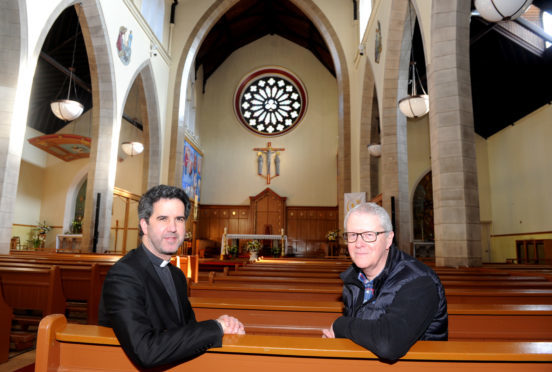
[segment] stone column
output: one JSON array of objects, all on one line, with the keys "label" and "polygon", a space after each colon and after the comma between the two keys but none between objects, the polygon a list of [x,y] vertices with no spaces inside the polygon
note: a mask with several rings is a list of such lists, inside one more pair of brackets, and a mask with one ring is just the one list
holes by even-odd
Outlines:
[{"label": "stone column", "polygon": [[116,57],[112,55],[104,19],[96,2],[87,1],[82,4],[83,13],[78,14],[87,50],[91,74],[93,99],[92,118],[92,141],[83,226],[82,250],[91,252],[93,248],[93,240],[96,217],[97,195],[101,195],[100,199],[98,219],[98,240],[95,252],[102,253],[110,248],[110,237],[111,215],[119,139],[120,125],[120,117],[116,111],[115,77],[112,62]]},{"label": "stone column", "polygon": [[387,50],[385,59],[384,86],[382,97],[381,127],[382,161],[382,176],[383,206],[394,219],[395,237],[399,248],[406,252],[410,252],[411,229],[410,224],[411,217],[408,184],[408,164],[406,118],[400,112],[398,108],[398,92],[402,91],[406,92],[407,76],[409,57],[409,48],[403,48],[403,41],[409,33],[405,33],[405,21],[408,1],[396,0],[392,4],[386,46]]},{"label": "stone column", "polygon": [[430,116],[431,162],[433,183],[436,266],[476,266],[481,265],[480,221],[476,164],[475,141],[471,91],[469,45],[470,2],[459,0],[441,0],[432,2],[431,35],[431,62],[428,67],[428,87],[430,99]]},{"label": "stone column", "polygon": [[[16,101],[23,102],[21,91],[18,98],[18,79],[20,75],[20,63],[21,45],[26,44],[26,40],[21,40],[20,29],[19,1],[10,0],[0,2],[0,11],[3,15],[0,25],[0,59],[2,63],[0,69],[0,90],[2,98],[0,102],[0,254],[8,254],[11,235],[20,165],[25,131],[26,115],[26,109],[16,104]],[[21,107],[19,112],[13,112],[16,106]],[[28,100],[29,87],[26,94]],[[24,86],[19,88],[24,91]]]}]

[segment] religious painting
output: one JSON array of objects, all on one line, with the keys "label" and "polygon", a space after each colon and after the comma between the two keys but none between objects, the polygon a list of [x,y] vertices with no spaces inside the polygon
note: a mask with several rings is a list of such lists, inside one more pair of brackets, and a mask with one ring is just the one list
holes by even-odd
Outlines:
[{"label": "religious painting", "polygon": [[28,139],[28,142],[46,152],[63,160],[68,162],[70,161],[90,157],[91,138],[79,135],[69,134],[51,134],[49,135],[44,135]]},{"label": "religious painting", "polygon": [[190,199],[199,201],[200,195],[201,177],[202,155],[190,142],[186,141],[184,143],[184,153],[182,179],[182,187],[185,191]]},{"label": "religious painting", "polygon": [[380,58],[382,50],[382,43],[381,25],[379,19],[377,22],[375,38],[375,47],[374,54],[375,62],[378,63],[380,62]]},{"label": "religious painting", "polygon": [[120,26],[119,32],[116,44],[117,52],[119,57],[121,61],[124,65],[128,65],[130,62],[131,54],[132,50],[131,50],[133,35],[132,30],[128,30],[125,26]]}]

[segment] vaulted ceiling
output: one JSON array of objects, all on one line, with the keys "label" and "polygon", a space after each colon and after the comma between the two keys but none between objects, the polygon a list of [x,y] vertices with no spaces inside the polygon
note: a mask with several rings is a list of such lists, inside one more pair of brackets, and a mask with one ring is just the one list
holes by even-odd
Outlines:
[{"label": "vaulted ceiling", "polygon": [[[490,24],[477,16],[473,16],[470,25],[470,52],[474,121],[475,132],[486,138],[545,104],[552,102],[552,53],[551,48],[543,52],[531,47],[517,36],[494,24]],[[319,32],[307,16],[288,0],[241,0],[220,18],[207,35],[196,56],[196,68],[203,66],[204,82],[236,50],[266,35],[278,35],[309,50],[331,74],[335,76],[335,70],[328,48]],[[66,71],[71,66],[77,21],[75,9],[71,7],[63,12],[53,26],[44,43],[33,83],[28,121],[28,125],[46,134],[55,133],[66,124],[52,115],[48,104],[57,97],[66,95],[68,91],[59,89],[67,79]],[[78,78],[78,94],[86,109],[91,108],[90,75],[85,47],[79,28],[75,52],[75,73]],[[552,12],[552,0],[534,0],[533,5]],[[415,56],[422,56],[421,38],[418,31],[414,37]],[[423,57],[417,57],[419,69],[424,79]]]}]

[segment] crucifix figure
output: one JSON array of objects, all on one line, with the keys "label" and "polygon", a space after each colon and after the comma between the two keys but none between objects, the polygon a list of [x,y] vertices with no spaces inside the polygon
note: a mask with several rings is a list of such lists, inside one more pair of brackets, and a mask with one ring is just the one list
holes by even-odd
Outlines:
[{"label": "crucifix figure", "polygon": [[[274,148],[271,146],[271,142],[267,142],[267,147],[263,148],[255,148],[252,150],[257,151],[257,173],[261,176],[266,179],[268,185],[270,184],[270,180],[280,175],[280,151],[285,151],[285,148]],[[272,156],[275,155],[274,162],[275,169],[274,176],[271,175],[271,170]],[[263,155],[267,156],[266,157],[266,175],[263,175]]]}]

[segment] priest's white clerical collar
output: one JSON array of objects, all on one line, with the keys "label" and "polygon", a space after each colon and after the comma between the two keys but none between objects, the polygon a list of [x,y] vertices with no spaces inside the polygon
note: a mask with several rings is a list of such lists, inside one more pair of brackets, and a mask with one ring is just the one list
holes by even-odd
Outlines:
[{"label": "priest's white clerical collar", "polygon": [[160,263],[160,267],[166,267],[170,262],[170,260],[164,260]]}]

